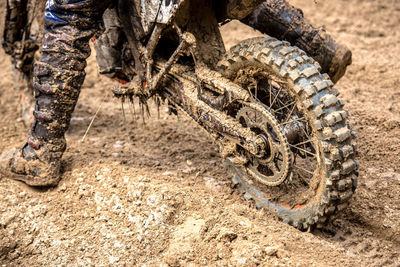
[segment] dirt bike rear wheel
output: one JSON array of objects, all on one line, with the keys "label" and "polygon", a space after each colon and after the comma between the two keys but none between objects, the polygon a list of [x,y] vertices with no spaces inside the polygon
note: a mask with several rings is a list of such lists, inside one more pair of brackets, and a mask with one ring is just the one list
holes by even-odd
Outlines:
[{"label": "dirt bike rear wheel", "polygon": [[[241,106],[232,115],[243,121],[242,126],[247,126],[258,134],[263,134],[280,143],[275,147],[282,147],[277,154],[285,155],[285,142],[290,155],[281,157],[281,161],[287,160],[290,167],[285,180],[278,176],[276,180],[272,175],[283,172],[276,158],[274,167],[270,167],[272,158],[258,159],[237,146],[238,153],[249,159],[245,165],[234,165],[228,158],[227,163],[234,175],[233,182],[248,200],[253,199],[258,208],[265,208],[285,222],[301,230],[307,229],[312,226],[325,223],[331,216],[347,207],[356,187],[357,175],[357,163],[354,158],[355,148],[352,143],[353,135],[347,120],[348,112],[344,110],[342,101],[337,98],[338,93],[327,75],[319,73],[320,67],[318,63],[299,49],[274,38],[257,37],[243,41],[233,47],[219,63],[217,69],[225,77],[247,89],[253,96],[253,108]],[[286,137],[286,141],[277,135],[278,130]],[[255,123],[254,116],[263,117]],[[276,119],[268,119],[271,113]],[[253,121],[249,124],[245,121]]]}]

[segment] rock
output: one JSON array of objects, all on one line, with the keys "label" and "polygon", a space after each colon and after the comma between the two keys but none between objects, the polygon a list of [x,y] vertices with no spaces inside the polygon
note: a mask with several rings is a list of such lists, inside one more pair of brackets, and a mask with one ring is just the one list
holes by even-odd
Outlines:
[{"label": "rock", "polygon": [[279,248],[280,247],[274,246],[268,246],[270,247],[266,247],[265,250],[267,256],[277,256]]},{"label": "rock", "polygon": [[247,258],[242,257],[242,258],[237,259],[237,263],[240,265],[245,265],[247,262]]},{"label": "rock", "polygon": [[205,182],[205,185],[210,189],[214,191],[219,191],[220,187],[220,186],[215,178],[211,177],[208,177],[207,176],[203,177],[203,178]]},{"label": "rock", "polygon": [[82,121],[86,119],[83,117],[71,117],[71,121]]},{"label": "rock", "polygon": [[381,178],[386,179],[391,179],[400,180],[400,174],[392,171],[387,171],[389,172],[381,173],[380,177],[381,175]]},{"label": "rock", "polygon": [[3,235],[0,231],[0,236],[3,236],[1,237],[0,238],[0,256],[5,255],[9,253],[14,250],[17,246],[18,244],[14,241],[12,237],[7,236]]},{"label": "rock", "polygon": [[177,174],[175,172],[169,171],[165,171],[165,172],[161,174],[164,176],[174,176]]},{"label": "rock", "polygon": [[91,142],[97,142],[101,139],[98,137],[91,137],[87,139]]},{"label": "rock", "polygon": [[113,146],[113,148],[118,149],[123,149],[124,147],[121,141],[117,141]]},{"label": "rock", "polygon": [[119,260],[119,257],[110,256],[109,258],[109,262],[110,264],[114,264],[118,262],[119,262],[120,258]]},{"label": "rock", "polygon": [[196,167],[188,167],[186,168],[181,171],[181,172],[185,174],[194,173],[196,171]]},{"label": "rock", "polygon": [[233,230],[225,228],[222,228],[220,231],[220,232],[217,237],[217,239],[218,241],[231,242],[238,237],[237,236],[237,235]]},{"label": "rock", "polygon": [[14,219],[16,216],[16,214],[14,213],[11,213],[7,214],[1,216],[3,217],[0,217],[0,227],[4,227],[4,228],[8,226]]},{"label": "rock", "polygon": [[67,187],[65,183],[63,183],[59,186],[58,190],[62,192],[65,192],[67,189]]},{"label": "rock", "polygon": [[377,181],[373,180],[369,180],[365,182],[366,187],[371,190],[372,189],[374,189],[376,185]]}]

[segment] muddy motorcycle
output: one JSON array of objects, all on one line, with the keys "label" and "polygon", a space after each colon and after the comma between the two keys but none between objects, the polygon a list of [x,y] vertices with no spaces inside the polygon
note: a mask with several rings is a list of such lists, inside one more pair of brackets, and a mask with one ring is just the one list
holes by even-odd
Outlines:
[{"label": "muddy motorcycle", "polygon": [[258,37],[242,41],[226,52],[219,30],[219,23],[228,19],[241,19],[255,9],[261,1],[247,0],[238,1],[170,0],[162,1],[144,0],[140,1],[119,1],[119,21],[125,33],[127,48],[122,57],[124,74],[130,82],[113,90],[115,95],[124,99],[138,97],[143,104],[151,97],[167,101],[178,112],[185,114],[201,127],[218,146],[222,157],[234,176],[233,183],[247,200],[253,200],[257,208],[264,208],[283,221],[299,229],[307,229],[314,225],[322,224],[333,215],[347,207],[356,186],[357,176],[357,163],[354,159],[356,149],[352,143],[353,134],[348,123],[348,112],[343,109],[343,103],[327,74],[319,74],[320,65],[297,47],[291,47],[287,42],[268,37]]}]

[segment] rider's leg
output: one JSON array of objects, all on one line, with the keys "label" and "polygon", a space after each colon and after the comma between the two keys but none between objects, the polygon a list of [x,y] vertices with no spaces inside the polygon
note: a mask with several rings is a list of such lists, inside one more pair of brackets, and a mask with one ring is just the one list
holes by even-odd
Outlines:
[{"label": "rider's leg", "polygon": [[306,52],[316,60],[321,65],[323,73],[327,73],[335,84],[344,74],[347,66],[351,64],[351,52],[346,46],[336,43],[331,36],[326,33],[324,29],[313,27],[308,21],[304,19],[302,11],[292,6],[284,0],[268,0],[262,4],[253,12],[241,21],[246,24],[264,33],[282,40],[288,41],[293,45],[297,46]]},{"label": "rider's leg", "polygon": [[102,0],[59,0],[57,1],[48,1],[45,14],[46,19],[42,47],[42,55],[39,62],[35,64],[34,71],[35,107],[34,115],[35,120],[28,135],[27,143],[20,149],[15,149],[3,155],[0,161],[0,170],[12,178],[21,180],[30,185],[39,186],[56,185],[60,177],[60,162],[62,155],[66,148],[66,143],[64,135],[69,126],[71,115],[75,107],[85,75],[86,59],[90,54],[89,39],[95,34],[99,20],[104,10],[110,2]]},{"label": "rider's leg", "polygon": [[5,52],[10,55],[13,68],[15,88],[20,97],[20,106],[22,110],[22,119],[28,127],[33,120],[33,92],[31,84],[34,54],[38,48],[35,41],[31,39],[30,33],[26,31],[29,20],[28,1],[8,0],[6,3],[6,8],[2,41],[2,45]]}]

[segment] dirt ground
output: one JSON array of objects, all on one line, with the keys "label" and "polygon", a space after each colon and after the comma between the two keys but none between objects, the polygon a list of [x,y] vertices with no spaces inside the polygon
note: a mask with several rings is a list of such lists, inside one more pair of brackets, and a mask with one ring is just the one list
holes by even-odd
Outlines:
[{"label": "dirt ground", "polygon": [[[371,0],[292,0],[291,3],[301,8],[314,25],[322,25],[339,41],[348,45],[353,52],[353,62],[346,75],[337,85],[351,115],[351,122],[356,133],[359,153],[360,173],[358,188],[348,209],[322,229],[309,232],[301,232],[276,220],[265,211],[256,210],[253,203],[246,201],[231,187],[230,176],[224,168],[214,146],[203,133],[184,117],[169,116],[163,106],[159,115],[152,104],[152,117],[143,122],[134,120],[127,104],[125,120],[119,101],[111,97],[110,90],[114,83],[98,75],[94,57],[90,58],[87,78],[67,136],[69,146],[64,157],[64,175],[58,187],[43,191],[34,190],[20,183],[0,177],[0,266],[52,266],[167,265],[280,266],[400,266],[400,168],[398,164],[400,151],[400,2],[396,0],[375,1]],[[18,101],[16,93],[11,89],[13,85],[9,59],[0,51],[1,78],[0,83],[0,151],[23,144],[27,131],[17,113]],[[260,34],[236,22],[223,26],[223,35],[228,47],[243,39]],[[103,103],[85,142],[81,141],[91,119],[101,103]]]}]

